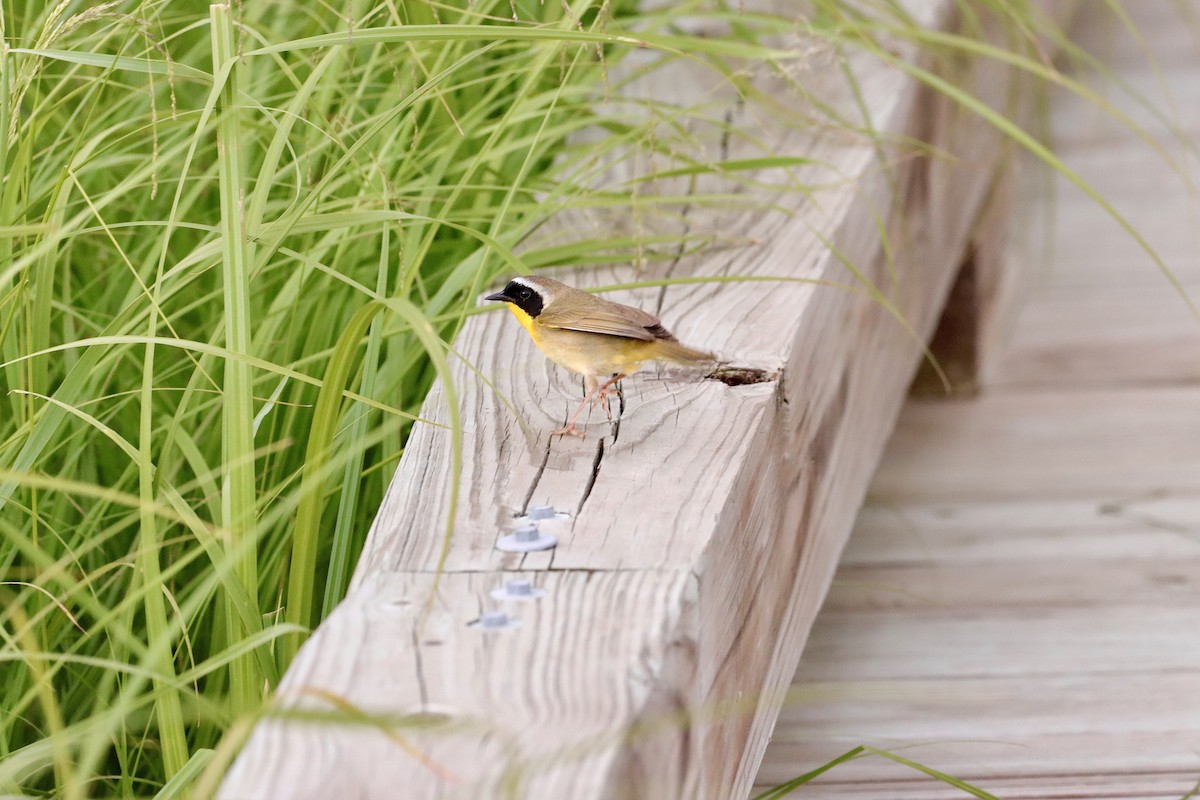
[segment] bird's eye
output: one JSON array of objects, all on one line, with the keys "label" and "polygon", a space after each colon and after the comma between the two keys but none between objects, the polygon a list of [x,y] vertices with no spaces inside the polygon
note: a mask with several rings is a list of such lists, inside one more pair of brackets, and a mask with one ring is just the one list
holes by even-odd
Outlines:
[{"label": "bird's eye", "polygon": [[532,292],[529,288],[525,288],[519,291],[519,298],[523,301],[529,300],[532,296]]}]

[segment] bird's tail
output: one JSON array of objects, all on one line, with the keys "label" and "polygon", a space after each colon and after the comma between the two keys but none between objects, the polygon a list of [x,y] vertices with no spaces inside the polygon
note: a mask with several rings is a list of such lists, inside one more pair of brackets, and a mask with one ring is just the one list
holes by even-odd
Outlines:
[{"label": "bird's tail", "polygon": [[690,348],[676,341],[661,340],[655,357],[665,360],[686,365],[710,364],[716,362],[717,358],[714,354]]}]

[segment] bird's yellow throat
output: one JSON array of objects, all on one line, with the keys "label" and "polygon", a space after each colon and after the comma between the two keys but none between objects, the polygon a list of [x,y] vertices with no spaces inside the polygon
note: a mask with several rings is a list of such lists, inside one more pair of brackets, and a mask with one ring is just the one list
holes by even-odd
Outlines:
[{"label": "bird's yellow throat", "polygon": [[534,328],[534,321],[531,316],[515,304],[508,303],[507,306],[510,311],[536,342],[538,338]]}]

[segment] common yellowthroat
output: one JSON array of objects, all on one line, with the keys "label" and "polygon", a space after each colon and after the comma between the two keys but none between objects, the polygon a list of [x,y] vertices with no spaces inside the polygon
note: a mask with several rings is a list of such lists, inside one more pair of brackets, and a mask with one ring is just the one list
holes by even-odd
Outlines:
[{"label": "common yellowthroat", "polygon": [[501,292],[489,295],[486,300],[504,302],[542,352],[556,364],[585,377],[586,397],[566,426],[552,433],[584,436],[574,425],[589,402],[602,404],[611,419],[608,397],[609,391],[619,380],[638,371],[646,361],[661,360],[684,364],[713,363],[716,359],[712,354],[684,346],[662,324],[657,317],[640,309],[606,300],[547,277],[529,276],[514,278]]}]

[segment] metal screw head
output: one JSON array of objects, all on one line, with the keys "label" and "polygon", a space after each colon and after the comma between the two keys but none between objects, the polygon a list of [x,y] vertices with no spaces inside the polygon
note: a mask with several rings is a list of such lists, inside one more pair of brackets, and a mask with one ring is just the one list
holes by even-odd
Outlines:
[{"label": "metal screw head", "polygon": [[556,515],[556,511],[553,506],[542,505],[533,507],[528,509],[527,516],[530,520],[536,521],[549,519],[553,519]]},{"label": "metal screw head", "polygon": [[530,579],[516,578],[508,580],[505,585],[492,590],[489,594],[493,599],[498,600],[532,601],[544,597],[547,591],[535,587]]},{"label": "metal screw head", "polygon": [[509,616],[508,614],[502,611],[489,611],[483,613],[479,618],[476,624],[481,628],[485,630],[499,630],[516,627],[520,626],[520,620]]},{"label": "metal screw head", "polygon": [[501,537],[496,544],[497,549],[507,552],[530,552],[551,549],[557,545],[557,538],[550,534],[541,532],[536,525],[523,525],[511,534]]}]

